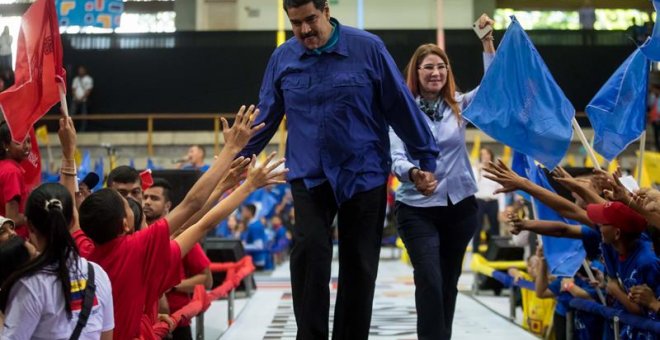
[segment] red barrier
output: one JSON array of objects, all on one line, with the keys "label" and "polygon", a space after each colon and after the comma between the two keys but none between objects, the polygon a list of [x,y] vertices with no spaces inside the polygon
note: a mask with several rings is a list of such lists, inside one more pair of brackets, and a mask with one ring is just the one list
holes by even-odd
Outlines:
[{"label": "red barrier", "polygon": [[226,277],[222,284],[207,293],[202,285],[196,285],[191,302],[174,313],[170,316],[175,327],[170,329],[168,324],[164,321],[160,321],[153,325],[153,334],[161,338],[165,336],[177,326],[182,319],[189,320],[207,310],[213,301],[227,296],[230,291],[238,287],[243,279],[254,272],[255,268],[253,264],[251,256],[246,256],[237,262],[219,263],[211,263],[210,268],[211,272],[227,272]]}]

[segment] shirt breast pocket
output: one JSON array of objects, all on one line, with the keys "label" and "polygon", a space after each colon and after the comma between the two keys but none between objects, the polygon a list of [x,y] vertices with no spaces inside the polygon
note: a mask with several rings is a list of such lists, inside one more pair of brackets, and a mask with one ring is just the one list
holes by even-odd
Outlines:
[{"label": "shirt breast pocket", "polygon": [[360,72],[340,72],[335,74],[332,80],[332,85],[335,95],[333,99],[337,105],[339,112],[354,111],[352,110],[347,110],[349,107],[354,109],[367,108],[371,105],[373,94],[370,80],[366,73]]},{"label": "shirt breast pocket", "polygon": [[281,87],[283,93],[285,108],[286,112],[290,113],[297,112],[304,112],[309,111],[309,97],[310,79],[309,75],[299,74],[292,74],[283,78]]}]

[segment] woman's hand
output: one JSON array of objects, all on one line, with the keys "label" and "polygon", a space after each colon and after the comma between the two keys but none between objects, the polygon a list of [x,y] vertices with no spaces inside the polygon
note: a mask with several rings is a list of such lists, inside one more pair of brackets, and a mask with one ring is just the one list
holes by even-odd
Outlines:
[{"label": "woman's hand", "polygon": [[[491,31],[482,38],[481,38],[484,50],[484,52],[491,53],[495,52],[493,32],[492,28]],[[487,14],[484,13],[479,17],[478,22],[479,28],[482,29],[487,26],[491,26],[491,29],[494,25],[494,20],[490,18]]]},{"label": "woman's hand", "polygon": [[432,195],[437,187],[438,183],[433,173],[428,172],[417,169],[413,169],[411,174],[411,178],[414,184],[417,191],[426,196]]}]

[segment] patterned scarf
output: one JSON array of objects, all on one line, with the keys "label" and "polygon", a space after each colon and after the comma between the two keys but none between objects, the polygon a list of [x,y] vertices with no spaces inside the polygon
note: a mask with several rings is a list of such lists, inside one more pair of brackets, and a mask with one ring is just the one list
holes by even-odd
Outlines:
[{"label": "patterned scarf", "polygon": [[439,110],[441,99],[439,98],[435,100],[431,101],[426,100],[421,97],[417,97],[416,101],[421,111],[425,113],[431,120],[436,121],[440,121],[443,117]]}]

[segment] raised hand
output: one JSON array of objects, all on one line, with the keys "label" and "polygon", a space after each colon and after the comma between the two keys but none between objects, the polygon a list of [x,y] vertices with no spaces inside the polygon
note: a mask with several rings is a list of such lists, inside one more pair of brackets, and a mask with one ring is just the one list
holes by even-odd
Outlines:
[{"label": "raised hand", "polygon": [[520,218],[517,214],[511,212],[507,214],[507,219],[511,227],[510,232],[510,233],[514,235],[518,235],[521,231],[525,230],[526,222]]},{"label": "raised hand", "polygon": [[217,185],[225,190],[235,187],[241,180],[246,179],[248,166],[250,165],[250,159],[241,156],[237,158],[232,162],[231,167],[224,179]]},{"label": "raised hand", "polygon": [[632,195],[623,185],[617,177],[611,176],[613,178],[608,178],[607,181],[611,189],[604,189],[603,192],[606,198],[611,201],[619,201],[629,206],[632,201]]},{"label": "raised hand", "polygon": [[613,184],[611,183],[616,183],[618,176],[611,174],[604,170],[600,169],[593,169],[594,176],[592,178],[594,182],[596,187],[602,192],[606,190],[612,191]]},{"label": "raised hand", "polygon": [[253,155],[251,159],[250,166],[245,184],[247,184],[253,191],[264,186],[274,184],[281,184],[286,183],[285,178],[288,169],[274,170],[286,161],[283,158],[271,164],[270,163],[277,153],[275,151],[269,155],[264,163],[256,165],[256,155]]},{"label": "raised hand", "polygon": [[[490,25],[492,28],[494,25],[495,21],[486,14],[485,13],[481,15],[478,20],[479,22],[479,28],[482,29],[485,27]],[[492,32],[488,34],[492,36]]]},{"label": "raised hand", "polygon": [[578,192],[581,190],[592,190],[591,182],[586,179],[581,179],[572,177],[564,168],[558,166],[552,172],[553,178],[568,190],[574,192]]},{"label": "raised hand", "polygon": [[500,184],[502,188],[496,190],[493,194],[512,192],[521,189],[524,185],[525,179],[521,177],[511,170],[503,163],[501,159],[497,159],[497,163],[493,162],[489,162],[488,166],[483,169],[487,172],[484,177],[492,180]]},{"label": "raised hand", "polygon": [[[660,214],[660,196],[654,195],[659,192],[655,189],[643,188],[636,191],[633,195],[633,201],[639,208],[651,213]],[[654,190],[656,191],[649,195],[649,191],[647,190]]]},{"label": "raised hand", "polygon": [[76,148],[77,138],[75,127],[73,121],[70,116],[63,116],[59,120],[59,126],[58,135],[61,145],[63,155],[65,159],[69,160],[73,160]]},{"label": "raised hand", "polygon": [[256,126],[252,126],[260,111],[253,105],[250,105],[247,109],[243,104],[239,110],[234,121],[234,123],[230,128],[228,121],[223,117],[221,118],[223,129],[222,131],[225,142],[225,147],[229,147],[237,152],[243,149],[247,144],[254,133],[262,129],[266,123],[262,123]]}]

